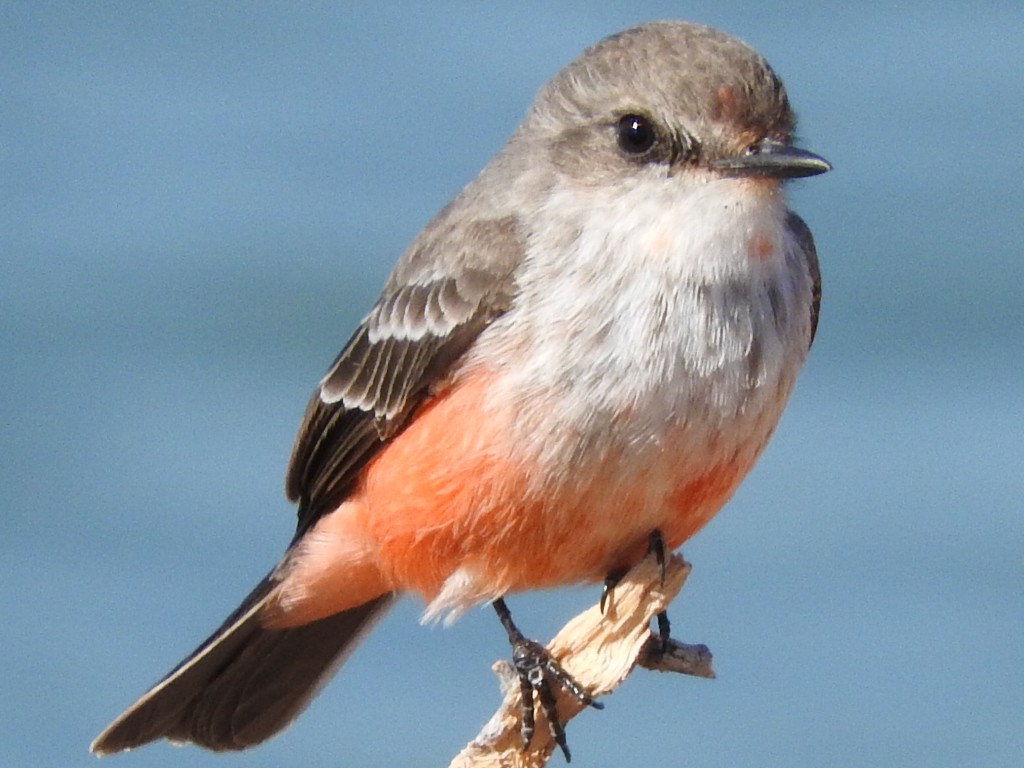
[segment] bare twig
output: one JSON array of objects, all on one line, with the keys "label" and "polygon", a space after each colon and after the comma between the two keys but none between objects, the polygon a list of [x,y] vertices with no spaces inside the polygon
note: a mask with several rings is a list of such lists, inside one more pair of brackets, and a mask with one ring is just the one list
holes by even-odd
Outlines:
[{"label": "bare twig", "polygon": [[[673,555],[666,565],[664,583],[656,559],[652,555],[629,572],[616,586],[603,614],[598,605],[588,609],[571,620],[548,645],[548,650],[578,682],[597,698],[615,690],[637,665],[653,670],[675,672],[703,677],[714,677],[709,649],[702,645],[687,645],[672,641],[664,649],[659,638],[650,632],[651,619],[666,608],[682,587],[691,568],[679,555]],[[545,765],[555,747],[540,711],[535,735],[528,749],[524,750],[520,736],[520,687],[516,673],[509,662],[499,661],[493,667],[504,695],[500,708],[472,742],[452,761],[450,768],[480,768],[484,766],[535,768]],[[575,698],[560,688],[556,693],[558,713],[563,725],[585,707]]]}]

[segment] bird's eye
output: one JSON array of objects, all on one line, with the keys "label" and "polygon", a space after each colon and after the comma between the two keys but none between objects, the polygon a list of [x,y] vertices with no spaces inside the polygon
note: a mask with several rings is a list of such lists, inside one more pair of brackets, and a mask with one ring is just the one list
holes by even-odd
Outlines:
[{"label": "bird's eye", "polygon": [[642,116],[634,114],[628,114],[619,119],[617,127],[617,139],[620,149],[627,154],[640,155],[650,150],[655,143],[657,136],[653,122]]}]

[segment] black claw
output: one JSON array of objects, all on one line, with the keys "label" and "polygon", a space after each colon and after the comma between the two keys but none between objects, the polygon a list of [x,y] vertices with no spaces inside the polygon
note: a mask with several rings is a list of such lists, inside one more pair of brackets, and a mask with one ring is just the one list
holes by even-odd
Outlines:
[{"label": "black claw", "polygon": [[581,704],[599,709],[603,709],[603,704],[597,701],[538,643],[525,637],[516,626],[503,599],[499,598],[493,604],[500,620],[507,632],[512,649],[512,660],[519,678],[522,702],[522,721],[521,734],[524,750],[528,748],[535,732],[534,700],[538,702],[548,723],[550,735],[561,750],[567,762],[571,762],[571,754],[567,745],[564,728],[558,716],[555,697],[551,687],[552,680],[574,696]]},{"label": "black claw", "polygon": [[613,600],[615,588],[625,574],[624,570],[618,569],[608,573],[604,580],[599,605],[599,609],[604,615],[607,605]]},{"label": "black claw", "polygon": [[[571,754],[568,748],[564,729],[558,716],[556,704],[553,693],[548,683],[541,675],[536,687],[538,700],[547,720],[550,734],[552,738],[562,751],[567,763],[571,761]],[[528,747],[528,743],[523,746]]]}]

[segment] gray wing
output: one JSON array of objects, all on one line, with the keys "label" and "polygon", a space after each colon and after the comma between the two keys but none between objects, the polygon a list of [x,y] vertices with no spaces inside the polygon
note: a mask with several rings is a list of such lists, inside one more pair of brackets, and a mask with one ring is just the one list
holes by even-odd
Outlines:
[{"label": "gray wing", "polygon": [[[350,493],[361,469],[405,424],[408,417],[485,327],[509,307],[515,293],[514,272],[524,253],[518,225],[513,218],[482,220],[458,213],[466,198],[459,198],[431,223],[399,261],[379,300],[347,343],[309,403],[293,452],[286,481],[288,496],[299,503],[296,540]],[[259,615],[279,579],[276,571],[268,575],[214,634],[107,728],[91,746],[96,754],[121,751],[164,737],[177,741],[190,741],[215,750],[241,749],[265,740],[291,722],[349,654],[368,627],[393,603],[394,594],[381,595],[365,604],[298,627],[276,630],[264,627]]]},{"label": "gray wing", "polygon": [[299,504],[296,541],[323,515],[335,509],[352,490],[360,471],[405,425],[410,414],[429,396],[431,386],[443,377],[485,327],[508,308],[515,294],[514,272],[522,258],[523,243],[515,220],[508,218],[479,221],[456,228],[451,207],[440,214],[400,260],[377,302],[346,344],[310,400],[293,449],[286,480],[287,497]]},{"label": "gray wing", "polygon": [[806,223],[796,214],[790,211],[788,215],[787,225],[795,235],[807,262],[812,281],[811,330],[811,336],[809,346],[813,343],[818,323],[822,291],[820,268],[812,233]]}]

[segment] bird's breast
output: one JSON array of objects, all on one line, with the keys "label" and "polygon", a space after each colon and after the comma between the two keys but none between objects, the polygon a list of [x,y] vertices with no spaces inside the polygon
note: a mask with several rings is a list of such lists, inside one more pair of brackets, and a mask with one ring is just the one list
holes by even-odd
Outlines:
[{"label": "bird's breast", "polygon": [[625,453],[647,462],[653,453],[704,454],[725,443],[751,439],[773,426],[809,347],[811,287],[810,271],[786,226],[785,202],[768,193],[734,182],[660,197],[649,190],[612,198],[535,232],[519,281],[521,291],[512,309],[484,334],[469,361],[501,374],[490,398],[496,408],[515,406],[520,444],[556,472],[567,471],[588,455]]},{"label": "bird's breast", "polygon": [[[785,203],[764,191],[734,183],[679,196],[651,194],[612,200],[577,213],[573,221],[536,230],[519,282],[522,290],[511,310],[486,332],[468,362],[497,373],[487,403],[496,412],[515,412],[509,447],[530,467],[535,493],[551,497],[567,488],[593,499],[595,523],[621,531],[622,499],[628,497],[639,529],[659,520],[690,498],[707,501],[695,514],[706,519],[722,504],[754,462],[775,426],[807,351],[810,332],[811,274],[786,226]],[[681,530],[676,543],[690,534]]]}]

